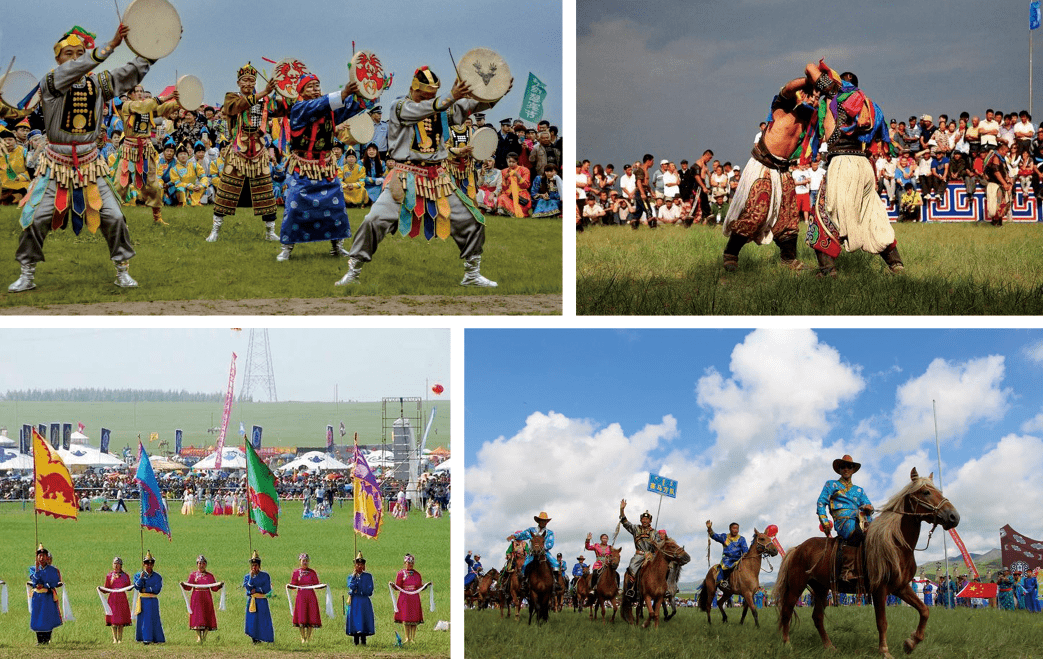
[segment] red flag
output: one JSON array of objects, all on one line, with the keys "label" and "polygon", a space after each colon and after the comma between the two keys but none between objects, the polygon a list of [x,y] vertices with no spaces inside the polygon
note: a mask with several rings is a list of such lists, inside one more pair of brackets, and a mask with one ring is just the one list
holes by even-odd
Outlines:
[{"label": "red flag", "polygon": [[966,548],[961,538],[955,528],[949,530],[949,533],[958,549],[959,549],[968,569],[973,576],[973,578],[978,578],[980,575],[976,567],[970,554]]},{"label": "red flag", "polygon": [[78,422],[78,431],[82,434],[85,429],[85,425],[81,422]]},{"label": "red flag", "polygon": [[967,597],[984,598],[993,598],[997,597],[997,584],[993,583],[981,583],[972,581],[967,583],[961,591],[956,594],[956,597],[963,598]]}]

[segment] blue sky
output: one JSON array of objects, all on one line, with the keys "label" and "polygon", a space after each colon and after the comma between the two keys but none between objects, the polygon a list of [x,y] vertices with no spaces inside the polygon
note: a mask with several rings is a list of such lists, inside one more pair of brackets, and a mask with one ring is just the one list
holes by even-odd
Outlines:
[{"label": "blue sky", "polygon": [[[855,479],[879,506],[907,479],[913,466],[923,475],[937,470],[932,400],[937,401],[945,491],[964,516],[960,531],[972,552],[998,546],[997,529],[1007,523],[1035,538],[1043,534],[1037,509],[1009,495],[1019,487],[1036,487],[1043,464],[1043,407],[1038,391],[1043,364],[1043,330],[617,330],[468,330],[466,336],[466,436],[467,548],[492,552],[501,537],[543,510],[558,520],[558,536],[580,544],[585,533],[613,526],[620,498],[627,498],[636,513],[659,502],[643,489],[650,470],[680,481],[678,501],[664,503],[664,523],[684,539],[705,538],[702,521],[739,519],[747,534],[753,525],[779,524],[782,542],[792,544],[815,533],[814,503],[836,457],[848,452],[864,465]],[[505,481],[501,472],[521,467],[528,476]]]},{"label": "blue sky", "polygon": [[[299,59],[319,76],[327,93],[345,84],[353,39],[359,49],[374,51],[395,75],[393,86],[381,99],[385,104],[406,93],[414,70],[425,63],[446,81],[446,92],[453,79],[449,47],[457,61],[468,49],[490,46],[504,57],[515,78],[515,87],[486,117],[491,124],[504,117],[517,117],[530,70],[549,86],[544,117],[561,126],[562,55],[561,2],[554,0],[529,4],[525,11],[536,19],[546,18],[547,29],[534,21],[520,29],[518,5],[500,0],[461,0],[451,4],[417,1],[367,5],[316,0],[236,2],[226,1],[174,0],[184,28],[177,50],[154,66],[142,84],[155,93],[174,83],[177,75],[194,74],[203,81],[206,104],[221,103],[225,92],[236,90],[235,73],[249,59],[259,68],[273,69],[262,57],[277,61],[291,56]],[[40,79],[54,64],[52,46],[65,31],[78,24],[96,35],[100,44],[109,41],[119,25],[113,0],[34,0],[31,18],[6,19],[0,27],[0,57],[5,71],[11,56],[17,56],[15,70],[27,70]],[[124,44],[103,66],[111,69],[134,58]],[[120,10],[125,10],[131,0],[119,0]]]}]

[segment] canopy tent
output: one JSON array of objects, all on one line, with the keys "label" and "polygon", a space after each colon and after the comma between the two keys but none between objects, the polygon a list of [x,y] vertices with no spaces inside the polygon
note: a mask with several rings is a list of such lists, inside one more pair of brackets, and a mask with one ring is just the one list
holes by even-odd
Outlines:
[{"label": "canopy tent", "polygon": [[[222,463],[220,469],[225,470],[229,470],[246,469],[246,457],[244,452],[235,447],[225,447],[222,456]],[[212,470],[218,468],[215,466],[217,455],[216,451],[193,465],[193,469],[200,470]]]},{"label": "canopy tent", "polygon": [[72,443],[85,443],[90,439],[85,435],[78,431],[73,431],[70,437]]},{"label": "canopy tent", "polygon": [[312,451],[301,455],[296,459],[277,469],[282,472],[293,472],[304,468],[311,472],[334,470],[346,470],[351,467],[347,464],[340,461],[325,453],[318,451]]},{"label": "canopy tent", "polygon": [[61,458],[68,467],[80,466],[85,467],[120,467],[125,466],[124,461],[119,457],[106,453],[102,453],[99,449],[83,444],[71,444],[68,450],[61,448],[57,449]]},{"label": "canopy tent", "polygon": [[432,469],[433,473],[437,473],[450,472],[452,467],[451,463],[452,459],[451,458],[444,461]]},{"label": "canopy tent", "polygon": [[34,468],[33,460],[31,456],[15,451],[0,448],[0,471],[15,470],[30,470]]},{"label": "canopy tent", "polygon": [[451,452],[445,447],[440,446],[430,451],[430,453],[441,456],[450,456]]},{"label": "canopy tent", "polygon": [[12,439],[6,435],[0,435],[0,447],[13,447],[18,445],[17,440]]},{"label": "canopy tent", "polygon": [[186,465],[181,463],[175,462],[162,456],[152,455],[154,456],[150,456],[150,463],[155,471],[162,471],[185,470],[189,468]]}]

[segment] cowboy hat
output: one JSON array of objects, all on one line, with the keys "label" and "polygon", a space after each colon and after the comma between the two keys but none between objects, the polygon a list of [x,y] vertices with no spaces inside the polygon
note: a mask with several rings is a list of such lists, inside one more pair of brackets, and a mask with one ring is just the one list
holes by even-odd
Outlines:
[{"label": "cowboy hat", "polygon": [[551,521],[551,519],[546,512],[541,511],[538,515],[533,518],[536,522],[544,521],[547,522]]},{"label": "cowboy hat", "polygon": [[841,469],[846,465],[854,469],[853,473],[858,471],[862,465],[854,461],[850,455],[846,454],[841,458],[834,460],[832,464],[834,471],[839,474]]}]

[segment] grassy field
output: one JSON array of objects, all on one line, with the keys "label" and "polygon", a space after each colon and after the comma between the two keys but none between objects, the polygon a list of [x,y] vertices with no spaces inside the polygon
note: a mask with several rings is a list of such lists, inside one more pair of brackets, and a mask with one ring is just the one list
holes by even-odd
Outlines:
[{"label": "grassy field", "polygon": [[[123,557],[128,573],[140,571],[138,508],[132,504],[130,514],[84,513],[77,521],[40,518],[40,539],[51,552],[66,584],[76,620],[56,629],[51,646],[38,651],[29,624],[23,583],[33,559],[34,520],[31,514],[22,512],[20,503],[0,505],[0,529],[3,533],[6,562],[0,569],[0,577],[9,583],[10,609],[0,625],[0,657],[25,656],[25,652],[82,657],[147,656],[222,658],[257,656],[342,656],[354,648],[345,633],[341,596],[345,594],[353,551],[351,507],[337,508],[328,520],[301,520],[301,502],[283,502],[278,538],[261,537],[253,529],[253,546],[264,560],[262,568],[271,575],[277,597],[271,601],[276,643],[255,648],[243,631],[246,598],[238,587],[247,571],[249,554],[245,518],[171,515],[172,543],[156,532],[145,532],[145,545],[157,558],[155,570],[164,577],[164,589],[159,599],[167,645],[146,648],[133,642],[133,627],[125,631],[125,643],[114,649],[94,587],[101,584],[115,554]],[[431,630],[437,620],[450,620],[449,517],[427,521],[417,512],[404,521],[387,517],[378,541],[357,540],[376,584],[373,599],[377,635],[370,638],[368,652],[384,656],[450,656],[450,634]],[[323,627],[315,632],[309,647],[301,646],[296,628],[292,627],[284,588],[302,552],[308,552],[320,579],[332,586],[337,616],[332,621],[323,616]],[[421,594],[425,618],[413,647],[396,647],[394,615],[386,584],[393,580],[407,551],[417,556],[416,570],[435,584],[435,612],[428,611],[428,593]],[[219,630],[210,633],[202,650],[195,643],[178,583],[188,577],[200,552],[208,557],[210,572],[229,585],[226,610],[217,612]]]},{"label": "grassy field", "polygon": [[[110,451],[120,450],[126,445],[136,448],[138,433],[144,438],[147,451],[158,452],[158,446],[147,442],[149,433],[158,432],[161,439],[169,440],[172,451],[175,428],[183,429],[183,446],[212,446],[219,435],[207,433],[207,429],[220,424],[223,403],[100,403],[20,402],[0,401],[0,424],[8,427],[8,436],[17,439],[20,425],[57,422],[84,423],[93,446],[99,446],[101,427],[112,430]],[[381,443],[382,415],[381,402],[339,403],[237,403],[233,405],[232,419],[229,424],[229,438],[238,438],[238,421],[242,421],[249,431],[252,425],[263,426],[263,446],[326,446],[326,424],[334,425],[336,444],[350,443],[354,433],[358,431],[360,445]],[[428,447],[447,446],[450,438],[450,400],[425,402],[422,408],[424,425],[429,420],[431,406],[438,408],[428,439]],[[339,434],[339,422],[344,420],[347,433],[342,439]],[[422,437],[423,428],[414,429],[417,440]],[[394,406],[389,413],[397,417],[398,407]],[[407,408],[406,415],[413,413]]]},{"label": "grassy field", "polygon": [[[204,242],[212,226],[212,207],[163,209],[168,227],[154,226],[149,209],[142,207],[125,208],[136,256],[131,263],[130,273],[141,284],[139,289],[121,289],[112,285],[115,275],[103,236],[84,231],[77,238],[71,230],[51,232],[44,245],[46,261],[37,266],[35,291],[10,295],[6,289],[18,276],[18,265],[13,259],[21,231],[15,206],[0,208],[0,254],[6,255],[0,308],[78,303],[203,300],[235,300],[265,298],[318,298],[352,296],[442,295],[465,296],[560,294],[562,289],[562,236],[560,219],[512,219],[489,216],[482,272],[500,284],[495,290],[459,287],[464,267],[454,241],[385,238],[373,262],[365,266],[361,285],[343,288],[332,286],[346,271],[346,261],[329,256],[329,242],[298,244],[289,262],[275,262],[279,244],[261,240],[264,226],[260,219],[241,209],[237,215],[226,218],[218,243]],[[353,231],[359,227],[367,211],[361,208],[348,210]]]},{"label": "grassy field", "polygon": [[[528,626],[524,609],[521,624],[500,619],[496,610],[466,611],[465,655],[468,659],[567,658],[577,656],[641,657],[645,659],[684,657],[715,659],[757,659],[809,657],[877,657],[877,633],[872,608],[851,607],[827,610],[825,627],[838,651],[824,652],[808,608],[799,609],[799,619],[791,629],[791,648],[783,649],[774,608],[760,611],[760,628],[754,628],[750,615],[742,627],[737,622],[742,609],[729,609],[729,623],[721,624],[719,612],[715,611],[712,625],[707,625],[706,614],[695,609],[681,609],[676,617],[656,630],[637,629],[617,620],[615,624],[590,623],[587,616],[567,611],[552,616],[544,627]],[[1039,615],[983,609],[946,610],[932,607],[925,640],[911,656],[921,659],[1039,658],[1043,645],[1043,620]],[[900,645],[916,627],[917,614],[911,607],[889,607],[888,646],[894,656],[905,656]]]},{"label": "grassy field", "polygon": [[[725,240],[719,228],[667,226],[654,231],[643,228],[636,232],[626,227],[594,227],[577,235],[577,314],[587,315],[1033,315],[1043,311],[1043,224],[1009,224],[999,228],[984,224],[902,224],[894,227],[906,270],[902,276],[891,276],[880,257],[864,253],[842,253],[837,262],[838,279],[816,279],[813,269],[799,274],[778,266],[778,247],[747,245],[740,253],[740,271],[726,274],[721,264]],[[800,240],[798,258],[808,266],[816,266],[815,254]]]}]

